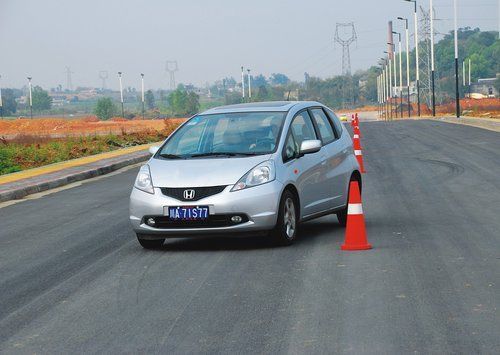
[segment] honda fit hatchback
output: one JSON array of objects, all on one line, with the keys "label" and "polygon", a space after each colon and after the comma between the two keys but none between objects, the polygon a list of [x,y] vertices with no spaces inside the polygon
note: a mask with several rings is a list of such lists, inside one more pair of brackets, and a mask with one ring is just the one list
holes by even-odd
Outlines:
[{"label": "honda fit hatchback", "polygon": [[336,214],[341,225],[346,224],[349,181],[356,180],[361,184],[361,177],[349,134],[331,110],[318,102],[290,102],[286,101],[240,104],[214,108],[190,118],[168,137],[161,146],[151,148],[152,158],[139,170],[130,198],[130,220],[139,242],[144,248],[156,248],[161,246],[166,238],[202,236],[270,235],[282,244],[291,244],[297,237],[301,222],[329,214]]}]

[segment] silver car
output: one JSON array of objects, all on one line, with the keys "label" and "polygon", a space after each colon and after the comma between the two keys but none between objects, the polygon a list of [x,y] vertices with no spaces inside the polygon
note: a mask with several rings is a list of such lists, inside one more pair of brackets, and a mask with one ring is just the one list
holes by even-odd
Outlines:
[{"label": "silver car", "polygon": [[162,145],[151,149],[152,157],[139,171],[130,198],[130,220],[139,242],[144,248],[156,248],[161,246],[166,238],[211,235],[271,235],[279,244],[291,244],[297,237],[300,222],[335,213],[341,225],[346,224],[348,188],[351,180],[362,182],[358,164],[355,157],[350,136],[337,117],[330,109],[317,102],[291,102],[287,101],[240,104],[214,108],[190,118],[168,137]]}]

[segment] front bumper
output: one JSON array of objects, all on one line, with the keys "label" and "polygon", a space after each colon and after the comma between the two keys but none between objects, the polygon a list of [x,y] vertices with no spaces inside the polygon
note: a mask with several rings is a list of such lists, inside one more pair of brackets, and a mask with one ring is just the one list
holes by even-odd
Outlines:
[{"label": "front bumper", "polygon": [[[228,186],[220,193],[190,203],[182,201],[163,195],[160,188],[155,188],[155,194],[149,194],[140,190],[133,188],[130,198],[130,222],[135,232],[150,236],[167,237],[177,237],[199,235],[210,235],[252,232],[271,230],[276,225],[278,205],[282,190],[282,184],[276,181],[238,191],[231,192],[232,185]],[[238,224],[223,227],[163,228],[151,227],[145,223],[144,216],[164,216],[164,207],[173,206],[203,206],[209,206],[210,215],[231,214],[243,214],[248,217],[248,221]]]}]

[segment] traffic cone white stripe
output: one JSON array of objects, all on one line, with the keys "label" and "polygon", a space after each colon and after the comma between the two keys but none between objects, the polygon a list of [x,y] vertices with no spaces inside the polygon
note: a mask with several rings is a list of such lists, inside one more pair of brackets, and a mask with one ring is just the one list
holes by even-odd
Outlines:
[{"label": "traffic cone white stripe", "polygon": [[357,155],[362,155],[362,151],[360,150],[354,150],[354,154]]},{"label": "traffic cone white stripe", "polygon": [[353,137],[355,139],[359,139],[359,135],[358,134],[354,134]]},{"label": "traffic cone white stripe", "polygon": [[359,215],[363,214],[362,204],[360,203],[356,203],[354,204],[348,204],[348,209],[347,214],[350,215]]}]

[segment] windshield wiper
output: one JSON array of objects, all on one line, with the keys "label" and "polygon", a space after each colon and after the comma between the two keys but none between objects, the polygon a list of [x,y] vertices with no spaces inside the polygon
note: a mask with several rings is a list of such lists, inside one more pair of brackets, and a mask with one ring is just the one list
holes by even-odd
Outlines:
[{"label": "windshield wiper", "polygon": [[160,157],[168,159],[186,159],[183,157],[178,155],[172,154],[159,154]]},{"label": "windshield wiper", "polygon": [[220,156],[225,157],[246,156],[250,156],[261,155],[264,153],[255,153],[235,152],[210,152],[206,153],[203,153],[195,154],[188,156],[191,158],[203,157],[216,156],[214,157]]}]

